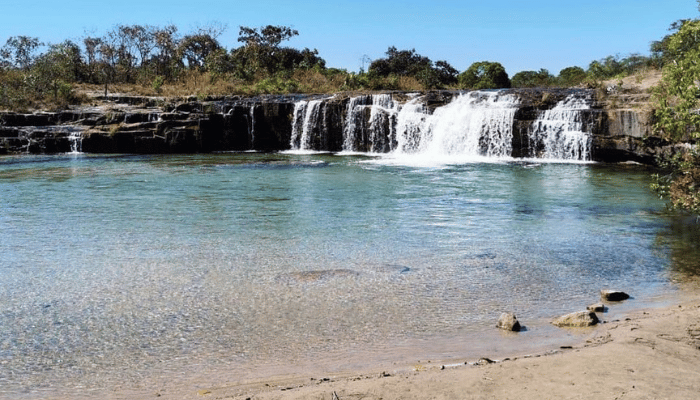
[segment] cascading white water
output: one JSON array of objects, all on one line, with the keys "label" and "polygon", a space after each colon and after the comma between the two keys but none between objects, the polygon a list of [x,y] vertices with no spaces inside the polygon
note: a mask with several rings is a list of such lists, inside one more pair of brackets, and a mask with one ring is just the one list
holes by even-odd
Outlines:
[{"label": "cascading white water", "polygon": [[[393,101],[391,94],[379,94],[375,95],[364,95],[351,98],[348,103],[343,133],[343,151],[351,152],[365,150],[371,152],[385,152],[392,149],[392,140],[395,135],[393,120],[400,109],[400,104]],[[368,123],[365,123],[365,113],[368,108],[370,114]],[[358,143],[363,143],[364,149],[358,148]]]},{"label": "cascading white water", "polygon": [[291,150],[312,150],[312,141],[313,129],[319,129],[322,116],[320,110],[324,99],[319,100],[301,101],[295,103],[292,132],[290,143]]},{"label": "cascading white water", "polygon": [[308,101],[297,101],[295,105],[293,113],[293,120],[291,137],[290,142],[290,149],[300,149],[301,136],[304,129],[304,124],[305,120],[306,110],[308,107]]},{"label": "cascading white water", "polygon": [[372,105],[370,110],[369,129],[369,151],[374,152],[383,152],[391,150],[394,128],[393,120],[399,111],[398,104],[393,101],[391,95],[388,94],[372,95]]},{"label": "cascading white water", "polygon": [[355,144],[358,135],[363,133],[365,131],[364,120],[361,111],[371,96],[357,96],[349,99],[348,104],[346,109],[345,122],[343,130],[343,151],[357,151]]},{"label": "cascading white water", "polygon": [[255,148],[255,104],[252,104],[250,108],[249,114],[250,118],[250,127],[249,131],[250,141],[250,148],[253,149]]},{"label": "cascading white water", "polygon": [[72,130],[68,136],[68,141],[69,139],[71,149],[71,153],[78,154],[82,152],[82,130]]},{"label": "cascading white water", "polygon": [[528,138],[532,156],[539,158],[572,161],[587,161],[591,159],[591,146],[592,138],[590,133],[585,131],[582,111],[590,109],[590,99],[572,94],[559,103],[553,108],[542,113],[539,119],[534,122],[530,129]]},{"label": "cascading white water", "polygon": [[421,143],[421,133],[426,123],[426,120],[429,116],[427,107],[421,102],[422,96],[413,95],[411,100],[403,105],[397,116],[396,133],[397,149],[402,152],[413,152],[417,151]]},{"label": "cascading white water", "polygon": [[436,109],[432,115],[425,114],[425,109],[414,105],[399,116],[397,137],[398,147],[395,152],[406,154],[418,154],[435,157],[448,156],[467,156],[510,157],[512,152],[512,134],[513,120],[518,103],[514,96],[497,92],[489,92],[473,91],[459,96],[445,106]]},{"label": "cascading white water", "polygon": [[[342,143],[342,152],[390,153],[395,156],[421,157],[423,161],[482,157],[499,159],[511,157],[515,154],[532,157],[559,160],[590,160],[591,135],[585,131],[584,111],[590,109],[590,99],[572,94],[552,109],[542,112],[527,132],[528,136],[515,140],[513,131],[515,115],[519,105],[518,97],[503,91],[473,91],[458,95],[448,104],[437,108],[431,113],[422,96],[417,94],[409,95],[409,100],[402,105],[389,94],[366,95],[350,98],[345,109]],[[294,150],[329,150],[323,147],[331,128],[325,126],[326,99],[300,101],[295,104],[290,147]],[[527,141],[522,148],[513,149],[513,142]]]}]

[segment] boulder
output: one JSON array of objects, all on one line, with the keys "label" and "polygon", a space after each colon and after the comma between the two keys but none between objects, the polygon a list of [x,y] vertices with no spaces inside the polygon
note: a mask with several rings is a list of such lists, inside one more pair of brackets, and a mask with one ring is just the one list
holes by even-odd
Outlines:
[{"label": "boulder", "polygon": [[515,314],[507,312],[509,313],[502,313],[498,320],[497,327],[504,330],[510,331],[514,331],[516,332],[521,330],[521,326],[516,317]]},{"label": "boulder", "polygon": [[624,292],[620,291],[612,290],[601,290],[601,299],[604,301],[613,301],[611,302],[622,301],[628,299],[630,296]]},{"label": "boulder", "polygon": [[561,327],[587,327],[592,326],[600,322],[595,313],[588,311],[581,311],[568,314],[555,319],[551,322],[556,326]]}]

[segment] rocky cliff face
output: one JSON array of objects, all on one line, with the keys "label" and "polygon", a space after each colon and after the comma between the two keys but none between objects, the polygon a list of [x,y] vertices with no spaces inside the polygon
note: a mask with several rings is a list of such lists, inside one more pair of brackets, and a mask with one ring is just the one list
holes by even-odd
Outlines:
[{"label": "rocky cliff face", "polygon": [[655,164],[656,157],[663,153],[677,151],[670,143],[655,135],[653,129],[653,112],[649,94],[612,94],[599,101],[603,113],[602,130],[594,138],[599,159],[607,161],[628,160],[636,161],[647,164]]},{"label": "rocky cliff face", "polygon": [[[0,113],[0,153],[56,153],[78,151],[93,153],[187,153],[225,151],[275,151],[299,148],[328,151],[352,150],[357,151],[388,152],[406,145],[396,133],[403,123],[399,113],[413,107],[417,110],[414,118],[425,120],[455,100],[461,93],[449,91],[436,91],[422,94],[392,93],[357,96],[338,94],[331,96],[277,96],[213,98],[202,101],[187,99],[170,102],[160,99],[129,97],[112,97],[103,99],[100,106],[74,108],[63,112],[26,114]],[[594,91],[554,89],[514,89],[498,93],[501,98],[508,97],[512,105],[512,133],[505,147],[512,157],[537,157],[542,155],[548,145],[541,137],[557,127],[546,119],[562,118],[560,107],[572,98],[585,102],[585,106],[577,106],[577,114],[571,118],[576,128],[589,133],[591,138],[590,154],[594,161],[637,161],[652,164],[656,155],[668,144],[653,136],[651,129],[652,113],[641,98],[598,99]],[[491,151],[493,138],[481,138],[479,144],[481,151]],[[493,102],[494,95],[484,93],[481,100],[474,96],[476,102]]]}]

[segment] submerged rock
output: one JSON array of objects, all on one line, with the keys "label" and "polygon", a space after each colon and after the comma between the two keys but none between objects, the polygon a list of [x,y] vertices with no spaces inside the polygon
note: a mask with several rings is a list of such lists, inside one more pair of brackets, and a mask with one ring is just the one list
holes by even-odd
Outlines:
[{"label": "submerged rock", "polygon": [[517,332],[521,330],[521,326],[515,315],[515,314],[507,312],[508,313],[502,313],[498,320],[497,327],[504,330]]},{"label": "submerged rock", "polygon": [[630,296],[626,293],[621,291],[611,290],[601,290],[601,299],[604,301],[622,301],[628,299]]},{"label": "submerged rock", "polygon": [[555,319],[551,322],[556,326],[561,327],[587,327],[595,325],[600,322],[598,318],[597,318],[596,314],[590,311],[581,311],[568,314]]}]

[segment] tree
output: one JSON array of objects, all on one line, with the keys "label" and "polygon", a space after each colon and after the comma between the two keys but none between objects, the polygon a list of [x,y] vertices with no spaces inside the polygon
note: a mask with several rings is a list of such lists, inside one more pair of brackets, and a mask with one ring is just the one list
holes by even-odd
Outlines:
[{"label": "tree", "polygon": [[299,34],[298,31],[292,29],[289,27],[268,25],[260,28],[253,28],[242,26],[240,28],[238,41],[245,43],[246,46],[253,46],[273,48],[278,47],[281,42],[288,40]]},{"label": "tree", "polygon": [[633,53],[625,57],[620,60],[622,67],[627,74],[633,74],[640,71],[645,69],[650,66],[653,66],[653,62],[651,58],[637,53]]},{"label": "tree", "polygon": [[387,57],[376,60],[370,64],[368,71],[377,75],[382,76],[396,75],[401,76],[415,76],[426,68],[432,68],[432,64],[431,60],[416,53],[415,49],[407,50],[398,50],[395,46],[390,46],[386,53]]},{"label": "tree", "polygon": [[212,53],[221,48],[219,42],[213,37],[206,33],[196,33],[198,34],[188,35],[183,38],[179,44],[178,49],[178,59],[179,59],[186,63],[189,68],[193,68],[204,69],[207,57]]},{"label": "tree", "polygon": [[656,96],[658,103],[656,128],[667,136],[676,139],[683,139],[689,135],[695,138],[700,137],[700,132],[697,128],[700,124],[700,116],[697,111],[700,92],[698,85],[700,78],[700,45],[700,19],[699,20],[685,21],[677,32],[668,39],[667,50],[670,62],[664,67],[662,82]]},{"label": "tree", "polygon": [[95,37],[88,37],[83,38],[83,43],[85,48],[85,52],[87,59],[86,71],[88,80],[95,83],[96,79],[95,77],[97,61],[99,49],[102,44],[102,39]]},{"label": "tree", "polygon": [[458,80],[458,76],[459,72],[446,61],[440,60],[435,63],[434,69],[437,75],[438,82],[445,86],[449,86],[457,84]]},{"label": "tree", "polygon": [[231,58],[235,67],[235,74],[242,78],[250,79],[260,74],[266,74],[270,75],[280,72],[290,72],[297,68],[307,69],[312,67],[325,68],[325,60],[317,56],[319,51],[306,48],[302,50],[279,46],[282,42],[300,34],[289,27],[268,25],[260,28],[253,28],[242,26],[240,28],[238,41],[244,43],[244,46],[231,52]]},{"label": "tree", "polygon": [[[677,32],[667,38],[665,51],[669,61],[664,65],[662,81],[654,96],[656,103],[656,118],[655,131],[669,139],[678,142],[694,141],[700,138],[700,115],[698,111],[698,99],[700,92],[698,85],[700,81],[700,45],[700,20],[687,20],[682,23]],[[681,153],[661,159],[660,164],[667,168],[668,174],[656,175],[653,186],[660,194],[669,198],[673,207],[700,213],[700,157],[696,144],[690,152]]]},{"label": "tree", "polygon": [[37,58],[34,63],[31,70],[32,81],[34,85],[34,91],[40,95],[49,92],[55,100],[62,99],[66,102],[72,95],[72,88],[70,84],[79,81],[82,75],[83,64],[80,47],[71,41],[67,40],[60,44],[51,45],[48,51]]},{"label": "tree", "polygon": [[567,87],[571,87],[576,86],[582,83],[587,77],[586,71],[582,68],[577,66],[571,66],[573,67],[568,67],[561,70],[558,77],[558,80],[561,85]]},{"label": "tree", "polygon": [[155,51],[152,61],[155,66],[155,74],[170,79],[174,77],[178,62],[177,57],[177,49],[179,41],[177,34],[178,28],[174,25],[169,25],[162,28],[156,28],[153,32]]},{"label": "tree", "polygon": [[433,63],[429,58],[416,53],[415,49],[407,50],[398,50],[396,47],[392,46],[387,49],[386,58],[381,58],[376,60],[371,63],[368,70],[370,74],[381,77],[400,76],[408,76],[416,78],[422,85],[426,89],[439,88],[456,84],[457,80],[458,71],[447,62],[442,60],[436,62],[434,66]]},{"label": "tree", "polygon": [[[674,35],[678,32],[683,25],[690,20],[686,19],[682,19],[673,22],[668,29],[671,33],[667,35],[659,41],[653,41],[650,46],[651,58],[655,66],[662,67],[668,63],[673,57],[669,50],[669,42]],[[693,42],[685,44],[692,48]],[[674,50],[678,52],[678,49]]]},{"label": "tree", "polygon": [[37,37],[21,36],[14,36],[9,38],[4,46],[0,50],[0,64],[4,67],[13,67],[27,71],[31,66],[35,58],[34,53],[39,46],[43,45]]},{"label": "tree", "polygon": [[522,71],[514,75],[511,80],[512,87],[522,88],[527,87],[550,87],[556,85],[556,78],[546,69],[541,69],[538,71]]},{"label": "tree", "polygon": [[510,88],[511,82],[503,66],[497,62],[482,61],[473,63],[468,69],[460,74],[458,78],[460,88],[465,89],[487,89]]},{"label": "tree", "polygon": [[65,82],[77,82],[81,80],[83,76],[84,65],[81,50],[79,46],[70,40],[67,40],[62,43],[50,46],[48,51],[40,56],[35,61],[34,69],[50,70],[55,79],[59,79]]},{"label": "tree", "polygon": [[108,86],[116,81],[117,68],[116,67],[118,57],[117,52],[113,45],[103,40],[99,46],[99,50],[98,50],[100,57],[99,67],[100,77],[105,89],[105,97],[108,92]]}]

